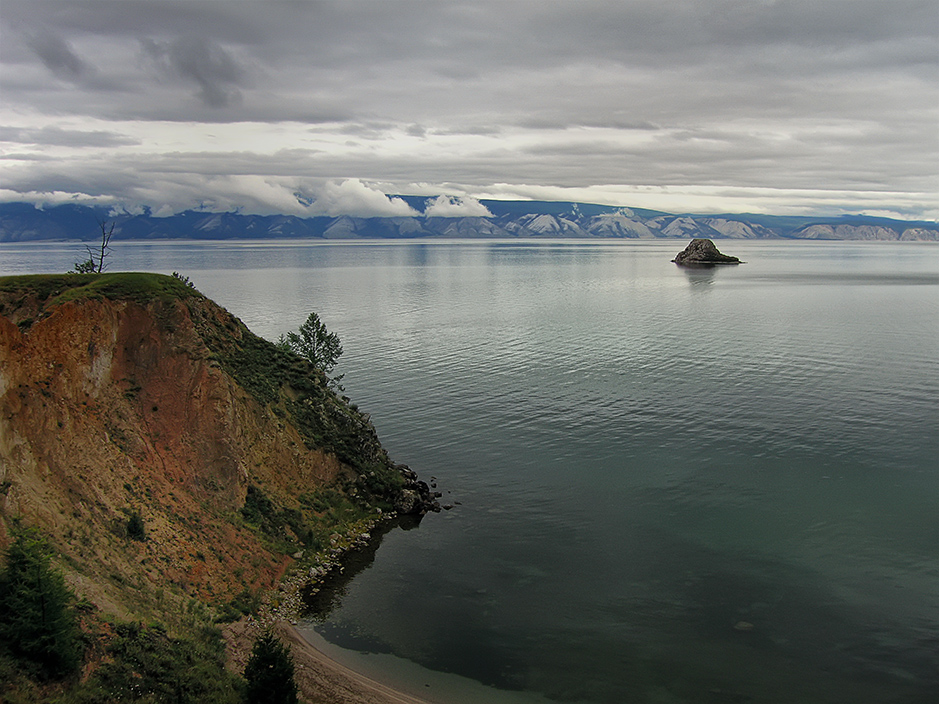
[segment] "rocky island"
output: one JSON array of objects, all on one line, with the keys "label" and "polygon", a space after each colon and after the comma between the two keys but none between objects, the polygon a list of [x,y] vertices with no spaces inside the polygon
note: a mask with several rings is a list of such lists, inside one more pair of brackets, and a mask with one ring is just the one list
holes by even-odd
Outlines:
[{"label": "rocky island", "polygon": [[721,253],[710,239],[698,238],[691,240],[688,246],[673,259],[674,263],[684,266],[709,266],[725,264],[741,264],[739,258],[727,255]]},{"label": "rocky island", "polygon": [[[229,646],[228,663],[243,663],[259,624],[287,626],[298,610],[300,590],[312,588],[373,532],[405,513],[416,515],[438,510],[435,493],[407,467],[391,461],[367,415],[333,388],[323,372],[301,356],[252,334],[242,322],[179,278],[156,274],[108,273],[0,277],[0,553],[40,536],[51,566],[83,605],[76,612],[87,648],[72,659],[73,670],[44,671],[42,658],[23,666],[23,653],[0,644],[0,699],[42,701],[67,693],[77,701],[118,701],[121,687],[173,687],[169,701],[236,701],[240,670],[226,675],[221,623]],[[182,664],[168,675],[146,669],[176,658]],[[0,576],[0,599],[11,589],[5,570]],[[321,701],[324,692],[306,692],[307,699]],[[1,628],[21,627],[0,617]]]}]

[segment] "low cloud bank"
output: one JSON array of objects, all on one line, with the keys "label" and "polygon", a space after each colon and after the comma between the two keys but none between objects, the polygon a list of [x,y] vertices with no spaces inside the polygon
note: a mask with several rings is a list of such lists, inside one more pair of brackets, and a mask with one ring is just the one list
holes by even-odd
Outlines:
[{"label": "low cloud bank", "polygon": [[479,200],[469,197],[458,197],[441,195],[429,202],[423,214],[427,217],[492,217],[492,213]]}]

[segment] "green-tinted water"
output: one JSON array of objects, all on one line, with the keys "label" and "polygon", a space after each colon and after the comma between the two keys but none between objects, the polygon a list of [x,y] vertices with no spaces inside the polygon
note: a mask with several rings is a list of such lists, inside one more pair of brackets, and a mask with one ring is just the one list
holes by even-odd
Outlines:
[{"label": "green-tinted water", "polygon": [[[422,243],[121,244],[114,256],[115,267],[181,271],[260,334],[274,340],[314,311],[343,339],[346,392],[369,412],[392,456],[437,481],[454,510],[427,517],[418,530],[389,532],[372,562],[347,585],[334,610],[314,626],[328,641],[372,656],[345,656],[426,696],[472,701],[647,702],[927,702],[939,696],[939,251],[935,244],[726,242],[720,248],[749,262],[740,267],[688,271],[669,263],[684,242]],[[67,269],[75,257],[64,246],[5,245],[0,254],[4,271]]]}]

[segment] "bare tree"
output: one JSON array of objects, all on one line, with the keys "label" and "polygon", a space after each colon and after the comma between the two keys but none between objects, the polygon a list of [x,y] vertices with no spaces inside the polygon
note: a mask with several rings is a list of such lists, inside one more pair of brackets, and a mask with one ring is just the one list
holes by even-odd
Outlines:
[{"label": "bare tree", "polygon": [[[106,220],[98,221],[101,232],[101,238],[100,247],[97,254],[97,273],[103,273],[105,266],[105,260],[110,254],[110,242],[116,223],[112,222],[109,224]],[[90,248],[88,248],[90,257],[94,261],[95,257]]]},{"label": "bare tree", "polygon": [[87,245],[85,247],[88,258],[81,262],[76,262],[74,266],[73,273],[102,273],[106,267],[105,260],[111,254],[110,247],[110,241],[114,231],[116,223],[105,220],[97,221],[101,231],[101,239],[99,247],[93,248]]}]

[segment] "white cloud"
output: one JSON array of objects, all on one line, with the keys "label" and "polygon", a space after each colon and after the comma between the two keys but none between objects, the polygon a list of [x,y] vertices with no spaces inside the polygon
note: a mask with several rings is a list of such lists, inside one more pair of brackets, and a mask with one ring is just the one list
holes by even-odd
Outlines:
[{"label": "white cloud", "polygon": [[458,197],[441,195],[428,204],[424,213],[426,217],[493,217],[486,207],[476,199],[471,197]]},{"label": "white cloud", "polygon": [[404,200],[387,196],[378,188],[368,185],[357,179],[335,180],[318,183],[301,183],[298,179],[237,175],[205,178],[177,177],[170,181],[157,181],[137,191],[137,197],[156,211],[157,216],[165,216],[185,210],[197,209],[215,212],[236,211],[247,214],[284,214],[302,217],[350,215],[360,217],[403,216],[407,217],[419,215]]},{"label": "white cloud", "polygon": [[123,204],[113,206],[109,212],[109,217],[115,217],[123,215],[142,215],[146,214],[146,208],[141,205],[132,205],[128,206]]},{"label": "white cloud", "polygon": [[318,188],[308,214],[313,215],[348,215],[362,217],[409,217],[418,216],[417,212],[401,199],[387,196],[381,190],[365,184],[358,179],[347,179],[341,182],[331,181]]},{"label": "white cloud", "polygon": [[297,179],[269,177],[254,175],[151,174],[145,178],[130,184],[122,190],[121,206],[129,211],[136,205],[148,206],[160,218],[186,210],[197,209],[210,212],[238,212],[263,215],[280,214],[308,216],[310,209],[296,200]]},{"label": "white cloud", "polygon": [[110,205],[114,201],[91,196],[81,193],[56,190],[42,191],[19,191],[6,188],[0,188],[0,202],[23,202],[32,203],[39,209],[49,206],[54,206],[66,204],[77,204],[89,206],[96,205]]}]

